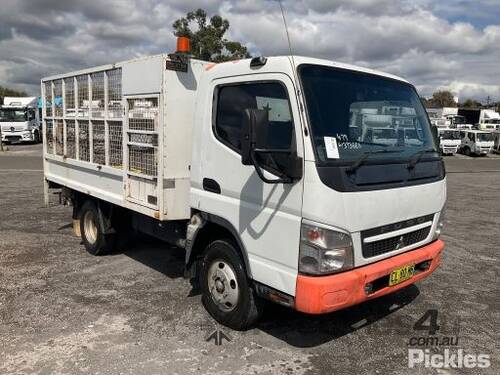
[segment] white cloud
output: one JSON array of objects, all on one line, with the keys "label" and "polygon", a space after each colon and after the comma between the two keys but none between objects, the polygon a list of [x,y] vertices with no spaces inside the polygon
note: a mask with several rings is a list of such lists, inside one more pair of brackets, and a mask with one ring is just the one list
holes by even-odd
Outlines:
[{"label": "white cloud", "polygon": [[[468,22],[472,19],[479,19],[482,11],[489,12],[496,6],[500,8],[497,0],[453,0],[447,1],[425,0],[283,0],[295,53],[362,65],[404,76],[416,85],[425,96],[440,88],[451,88],[462,98],[472,96],[483,101],[488,95],[500,101],[500,18],[482,17],[480,26]],[[39,79],[45,75],[128,59],[140,55],[173,50],[174,40],[171,28],[173,21],[188,11],[202,6],[212,15],[215,11],[230,20],[231,26],[228,36],[246,44],[252,52],[269,55],[289,54],[278,2],[273,0],[209,0],[202,2],[190,0],[114,0],[105,2],[96,0],[38,0],[35,8],[30,0],[3,0],[0,16],[0,84],[24,88],[35,94]]]}]

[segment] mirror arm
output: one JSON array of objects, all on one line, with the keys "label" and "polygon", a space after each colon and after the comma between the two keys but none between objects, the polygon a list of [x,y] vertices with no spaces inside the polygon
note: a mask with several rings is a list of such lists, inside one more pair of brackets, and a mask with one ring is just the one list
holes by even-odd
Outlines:
[{"label": "mirror arm", "polygon": [[259,149],[256,149],[251,151],[251,158],[259,178],[266,183],[272,184],[283,183],[290,183],[294,181],[290,178],[280,178],[272,180],[265,177],[264,173],[257,160],[256,155],[257,152],[268,151],[266,150],[259,151]]}]

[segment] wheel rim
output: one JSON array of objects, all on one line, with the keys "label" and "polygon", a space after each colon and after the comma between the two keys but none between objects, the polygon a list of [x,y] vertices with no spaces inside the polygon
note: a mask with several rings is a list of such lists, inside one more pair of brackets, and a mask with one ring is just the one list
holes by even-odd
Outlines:
[{"label": "wheel rim", "polygon": [[236,306],[238,302],[239,292],[239,287],[234,269],[226,262],[222,260],[214,260],[210,266],[208,272],[208,288],[213,300],[222,311],[232,311]]},{"label": "wheel rim", "polygon": [[89,243],[93,244],[97,241],[98,231],[97,226],[95,222],[93,213],[91,211],[87,211],[84,215],[83,221],[84,227],[85,237]]}]

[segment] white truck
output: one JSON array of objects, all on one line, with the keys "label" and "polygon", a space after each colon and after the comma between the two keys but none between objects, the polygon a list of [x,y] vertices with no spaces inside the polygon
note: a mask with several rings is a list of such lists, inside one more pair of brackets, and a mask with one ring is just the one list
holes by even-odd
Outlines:
[{"label": "white truck", "polygon": [[494,138],[492,133],[484,131],[476,130],[464,130],[460,132],[461,140],[461,144],[459,148],[461,152],[468,156],[476,155],[479,156],[484,156],[490,153],[494,146]]},{"label": "white truck", "polygon": [[490,109],[485,109],[480,111],[479,121],[476,125],[476,128],[480,130],[492,131],[495,130],[500,130],[500,114],[494,110]]},{"label": "white truck", "polygon": [[457,153],[458,149],[461,144],[460,130],[456,129],[446,128],[438,128],[438,134],[440,141],[440,148],[443,155],[452,155]]},{"label": "white truck", "polygon": [[40,124],[41,120],[39,116],[38,105],[38,97],[4,97],[4,104],[0,106],[0,122],[2,141],[6,143],[23,142],[33,142],[38,143],[42,141]]},{"label": "white truck", "polygon": [[[215,64],[193,59],[183,52],[159,55],[43,78],[41,84],[44,105],[44,175],[46,204],[50,188],[60,188],[63,196],[73,204],[73,216],[87,251],[98,256],[112,249],[116,239],[127,234],[132,227],[185,249],[185,275],[199,281],[204,307],[219,322],[235,329],[244,329],[256,321],[262,310],[262,299],[267,299],[306,313],[319,314],[334,311],[391,293],[430,275],[440,263],[444,244],[440,239],[446,195],[445,170],[424,109],[415,88],[402,78],[376,71],[329,61],[297,56],[263,57]],[[396,145],[360,140],[363,129],[353,130],[350,119],[359,103],[382,115],[382,104],[414,109],[413,120],[419,144],[400,142]],[[64,101],[60,109],[51,104],[53,95],[61,95]]]}]

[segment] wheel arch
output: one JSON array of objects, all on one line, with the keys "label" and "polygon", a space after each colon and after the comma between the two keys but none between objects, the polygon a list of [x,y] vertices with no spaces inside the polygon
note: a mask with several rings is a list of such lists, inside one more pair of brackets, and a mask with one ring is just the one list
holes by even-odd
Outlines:
[{"label": "wheel arch", "polygon": [[207,213],[199,212],[194,215],[197,219],[190,222],[186,244],[186,267],[187,275],[194,276],[196,271],[194,266],[208,244],[214,240],[226,238],[233,240],[236,246],[238,254],[242,260],[248,277],[252,280],[252,275],[247,251],[235,227],[227,220],[219,216]]}]

